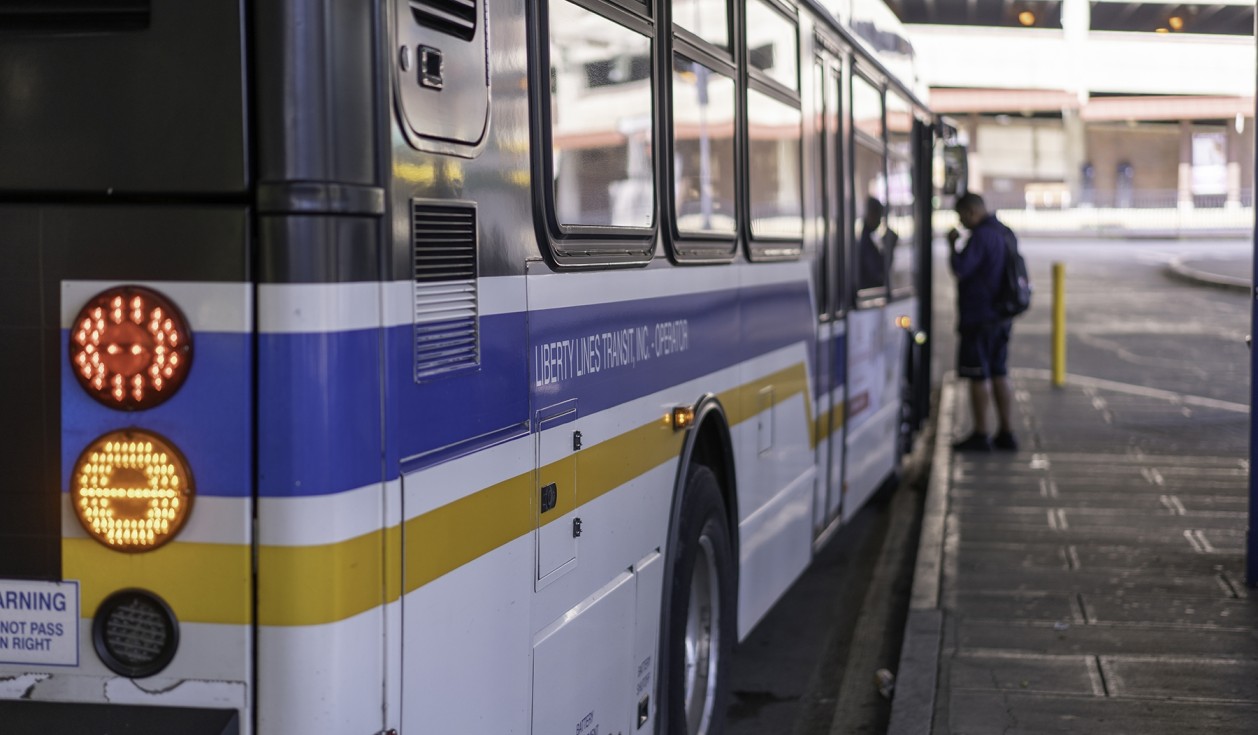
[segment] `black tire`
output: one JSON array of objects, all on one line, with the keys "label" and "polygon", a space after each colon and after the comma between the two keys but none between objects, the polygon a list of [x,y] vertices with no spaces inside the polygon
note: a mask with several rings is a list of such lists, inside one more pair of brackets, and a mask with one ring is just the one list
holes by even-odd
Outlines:
[{"label": "black tire", "polygon": [[705,465],[693,465],[688,469],[682,504],[669,552],[673,560],[670,601],[661,638],[661,658],[664,668],[660,732],[666,735],[718,735],[723,732],[730,685],[731,660],[736,634],[736,577],[725,506],[715,474]]}]

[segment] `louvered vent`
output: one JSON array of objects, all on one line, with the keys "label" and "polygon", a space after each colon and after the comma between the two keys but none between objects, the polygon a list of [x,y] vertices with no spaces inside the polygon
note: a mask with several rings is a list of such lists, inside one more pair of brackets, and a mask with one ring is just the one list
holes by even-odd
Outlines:
[{"label": "louvered vent", "polygon": [[415,20],[419,25],[468,41],[474,37],[476,29],[477,11],[477,0],[409,0],[410,9]]},{"label": "louvered vent", "polygon": [[413,224],[415,377],[418,381],[455,371],[480,366],[476,247],[476,209],[469,205],[439,206],[412,202]]}]

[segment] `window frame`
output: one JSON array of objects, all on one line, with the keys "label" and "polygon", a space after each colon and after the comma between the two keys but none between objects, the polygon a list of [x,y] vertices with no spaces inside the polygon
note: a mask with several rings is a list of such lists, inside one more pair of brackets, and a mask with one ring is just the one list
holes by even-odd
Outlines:
[{"label": "window frame", "polygon": [[834,188],[831,181],[836,158],[832,149],[834,145],[828,138],[828,117],[830,110],[827,101],[827,87],[831,78],[830,71],[832,61],[818,48],[814,53],[812,61],[814,111],[812,135],[817,142],[817,151],[819,162],[818,175],[814,181],[817,187],[817,199],[821,204],[821,234],[816,239],[819,245],[815,258],[814,272],[820,275],[817,291],[817,311],[819,323],[830,322],[838,299],[834,263],[837,258],[831,243],[830,208]]},{"label": "window frame", "polygon": [[849,135],[850,123],[846,115],[848,103],[845,86],[850,75],[849,53],[844,46],[818,33],[813,63],[819,103],[815,111],[818,115],[816,135],[823,160],[824,175],[819,194],[822,199],[825,220],[819,241],[822,252],[817,257],[824,262],[827,295],[824,312],[819,309],[819,319],[823,322],[842,320],[850,308],[847,223],[849,216],[847,209],[848,197]]},{"label": "window frame", "polygon": [[[532,4],[528,17],[529,58],[528,82],[534,91],[529,97],[530,133],[533,218],[541,253],[554,268],[619,267],[645,266],[653,259],[661,227],[661,180],[659,154],[661,137],[659,48],[661,44],[652,15],[654,3],[629,0],[544,0]],[[554,183],[553,127],[551,115],[550,5],[558,2],[568,2],[644,37],[649,45],[651,105],[651,123],[653,154],[651,168],[654,190],[654,219],[651,227],[625,227],[563,224],[559,222]]]},{"label": "window frame", "polygon": [[726,11],[726,28],[728,45],[723,47],[708,41],[684,26],[677,23],[673,18],[674,0],[659,0],[665,9],[670,35],[674,45],[669,51],[675,51],[677,42],[695,49],[699,49],[729,64],[732,68],[736,68],[737,50],[737,34],[740,26],[734,19],[735,6],[728,0],[724,0]]},{"label": "window frame", "polygon": [[[802,256],[805,226],[802,195],[805,190],[804,154],[805,121],[800,88],[805,58],[802,53],[801,25],[798,10],[779,0],[755,0],[778,12],[795,27],[795,89],[789,88],[766,73],[751,67],[749,56],[750,52],[745,32],[747,2],[740,3],[738,10],[740,30],[739,37],[739,63],[742,73],[739,96],[739,110],[741,121],[739,129],[741,155],[745,163],[740,175],[742,187],[740,202],[745,214],[741,221],[740,233],[746,244],[746,257],[752,262],[773,262],[797,260]],[[801,193],[800,232],[799,237],[755,236],[752,230],[750,179],[750,162],[751,152],[749,100],[751,91],[763,94],[795,109],[799,114],[798,158],[799,162],[797,188]]]},{"label": "window frame", "polygon": [[[743,200],[745,159],[740,143],[742,122],[741,101],[744,95],[733,48],[727,54],[719,47],[704,41],[673,23],[669,43],[662,50],[667,60],[667,81],[662,84],[667,97],[662,116],[667,155],[661,157],[662,179],[666,193],[660,199],[667,224],[667,249],[671,258],[677,263],[701,263],[728,262],[736,256],[746,210]],[[673,63],[678,56],[686,58],[730,79],[734,86],[734,107],[733,112],[735,189],[734,204],[735,229],[728,233],[683,232],[679,226],[676,187],[675,155],[676,151],[674,106]],[[727,17],[732,21],[732,6],[727,1]],[[672,3],[666,0],[670,12]]]},{"label": "window frame", "polygon": [[[887,211],[891,210],[890,193],[890,175],[892,160],[906,164],[910,180],[909,192],[912,199],[910,206],[914,229],[912,242],[899,242],[900,247],[909,247],[912,255],[910,277],[907,286],[894,287],[892,276],[894,259],[884,257],[886,261],[887,284],[892,301],[913,297],[917,292],[917,276],[921,254],[918,247],[920,236],[916,214],[918,209],[917,194],[919,189],[914,128],[918,120],[916,105],[901,91],[888,84],[883,94],[884,104],[884,135],[886,152],[884,159],[887,172]],[[907,153],[902,155],[892,150],[887,100],[892,94],[899,99],[908,115],[910,124],[907,134]]]},{"label": "window frame", "polygon": [[[856,228],[861,223],[857,215],[856,167],[857,149],[862,146],[880,156],[883,186],[884,222],[887,203],[888,175],[888,154],[886,136],[886,83],[864,66],[858,58],[854,58],[849,76],[849,89],[848,122],[850,127],[848,180],[852,185],[848,193],[849,233],[850,238],[847,291],[849,295],[851,308],[857,310],[881,307],[890,301],[890,282],[886,252],[882,252],[885,278],[881,288],[860,289],[853,279],[860,276],[860,238]],[[858,78],[878,92],[882,136],[877,138],[857,129],[855,114],[855,91]]]},{"label": "window frame", "polygon": [[754,2],[767,6],[771,11],[776,11],[781,17],[795,27],[795,77],[793,86],[789,86],[765,72],[753,67],[750,62],[750,45],[744,32],[741,39],[742,45],[742,60],[747,71],[749,80],[768,85],[797,98],[800,96],[803,73],[802,67],[803,61],[800,14],[797,9],[779,0],[744,0],[740,5],[742,12],[744,28],[746,24],[746,8]]}]

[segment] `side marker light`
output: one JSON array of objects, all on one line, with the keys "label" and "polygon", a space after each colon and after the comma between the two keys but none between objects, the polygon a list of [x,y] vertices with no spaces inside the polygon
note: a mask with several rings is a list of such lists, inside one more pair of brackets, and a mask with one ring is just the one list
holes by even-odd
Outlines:
[{"label": "side marker light", "polygon": [[694,409],[688,406],[682,406],[673,408],[671,416],[671,422],[672,426],[675,431],[681,431],[686,429],[693,425],[695,416]]}]

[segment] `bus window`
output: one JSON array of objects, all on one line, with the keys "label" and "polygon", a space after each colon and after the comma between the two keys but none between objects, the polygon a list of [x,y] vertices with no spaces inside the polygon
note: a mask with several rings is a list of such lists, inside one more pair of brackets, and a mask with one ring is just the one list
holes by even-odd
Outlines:
[{"label": "bus window", "polygon": [[749,152],[748,181],[752,237],[801,239],[803,230],[801,202],[801,113],[798,108],[753,89],[748,89],[748,114]]},{"label": "bus window", "polygon": [[853,241],[856,245],[853,255],[858,302],[885,296],[887,283],[887,251],[895,249],[898,244],[895,233],[886,229],[887,211],[887,182],[882,134],[883,122],[882,98],[878,90],[860,76],[854,76],[852,89],[853,151],[854,175],[853,184],[854,226]]},{"label": "bus window", "polygon": [[729,20],[727,5],[725,0],[672,0],[673,23],[678,26],[694,34],[704,41],[727,51],[730,49]]},{"label": "bus window", "polygon": [[761,0],[749,0],[746,6],[748,67],[763,73],[769,78],[794,91],[799,90],[798,69],[798,33],[796,24]]},{"label": "bus window", "polygon": [[915,266],[915,254],[914,185],[912,164],[910,160],[889,156],[888,198],[887,219],[884,239],[885,243],[895,242],[896,246],[890,250],[890,286],[894,294],[913,289]]},{"label": "bus window", "polygon": [[733,79],[677,54],[674,58],[673,77],[674,190],[677,231],[683,234],[734,234],[736,230],[736,184],[734,135],[735,85]]},{"label": "bus window", "polygon": [[913,140],[913,113],[908,101],[896,93],[888,93],[886,116],[888,159],[888,200],[885,242],[895,241],[898,245],[890,250],[890,286],[893,294],[909,294],[913,291],[916,268],[916,245],[914,195]]},{"label": "bus window", "polygon": [[881,145],[883,138],[883,103],[880,91],[864,78],[854,74],[852,86],[852,119],[856,132],[865,136],[867,140]]},{"label": "bus window", "polygon": [[651,40],[575,4],[560,0],[550,5],[551,136],[555,214],[560,225],[650,228],[654,225],[655,193],[653,172]]}]

